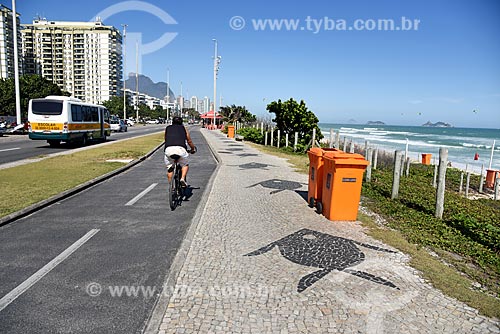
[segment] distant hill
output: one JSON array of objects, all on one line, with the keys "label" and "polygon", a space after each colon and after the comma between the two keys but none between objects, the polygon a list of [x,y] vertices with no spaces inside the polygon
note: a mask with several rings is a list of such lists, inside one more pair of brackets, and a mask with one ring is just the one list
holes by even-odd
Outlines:
[{"label": "distant hill", "polygon": [[369,121],[365,124],[370,125],[387,125],[384,122],[380,121]]},{"label": "distant hill", "polygon": [[451,124],[443,122],[439,122],[433,123],[429,121],[422,125],[424,127],[454,127]]},{"label": "distant hill", "polygon": [[[167,95],[166,88],[167,90],[167,83],[163,82],[154,83],[150,78],[144,75],[139,74],[138,76],[139,88],[139,92],[145,94],[162,99]],[[135,73],[129,73],[129,77],[126,81],[126,88],[130,89],[135,91],[136,87],[136,78]],[[170,94],[171,98],[176,98],[173,92],[170,88]]]}]

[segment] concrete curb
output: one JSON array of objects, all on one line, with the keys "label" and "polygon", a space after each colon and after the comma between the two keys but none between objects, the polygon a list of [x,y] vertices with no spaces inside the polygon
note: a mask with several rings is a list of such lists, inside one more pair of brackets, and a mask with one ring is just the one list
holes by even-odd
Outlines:
[{"label": "concrete curb", "polygon": [[79,185],[74,188],[70,189],[27,207],[4,217],[0,218],[0,226],[3,226],[24,217],[37,211],[76,194],[102,182],[115,176],[131,168],[148,158],[164,145],[162,143],[140,158],[131,162],[127,165]]},{"label": "concrete curb", "polygon": [[208,198],[216,178],[220,169],[221,158],[211,145],[204,135],[203,131],[199,131],[205,139],[212,154],[217,163],[217,166],[208,183],[206,188],[203,193],[200,202],[193,218],[180,247],[164,280],[164,283],[158,299],[149,318],[146,322],[142,333],[147,334],[157,334],[168,306],[169,301],[175,288],[177,279],[184,264],[192,243],[196,231],[202,216],[205,211]]}]

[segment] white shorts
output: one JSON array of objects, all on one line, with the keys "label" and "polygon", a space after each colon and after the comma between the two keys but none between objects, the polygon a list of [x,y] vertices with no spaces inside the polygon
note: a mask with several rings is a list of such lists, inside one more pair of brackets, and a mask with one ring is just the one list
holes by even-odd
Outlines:
[{"label": "white shorts", "polygon": [[188,158],[189,155],[185,148],[180,146],[170,146],[166,148],[165,153],[164,161],[167,166],[167,168],[170,168],[174,162],[174,159],[171,158],[172,155],[179,155],[180,157],[178,160],[179,165],[182,167],[189,165]]}]

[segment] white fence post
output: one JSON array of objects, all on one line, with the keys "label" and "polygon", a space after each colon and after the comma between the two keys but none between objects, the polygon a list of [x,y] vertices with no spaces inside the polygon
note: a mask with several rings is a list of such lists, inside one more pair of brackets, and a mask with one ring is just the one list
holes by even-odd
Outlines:
[{"label": "white fence post", "polygon": [[399,193],[399,189],[401,170],[401,164],[403,155],[403,151],[395,151],[394,160],[393,182],[392,186],[392,190],[391,199],[395,199],[398,197]]},{"label": "white fence post", "polygon": [[372,150],[371,148],[367,148],[367,152],[364,152],[367,154],[369,165],[367,166],[366,173],[366,182],[371,182],[372,163],[372,156],[373,158]]},{"label": "white fence post", "polygon": [[445,148],[440,148],[439,153],[439,168],[437,188],[436,197],[436,206],[435,217],[441,219],[444,211],[445,184],[447,166],[448,154],[448,150]]},{"label": "white fence post", "polygon": [[478,188],[479,193],[482,193],[483,192],[484,176],[484,164],[482,164],[481,174],[480,179],[479,190]]}]

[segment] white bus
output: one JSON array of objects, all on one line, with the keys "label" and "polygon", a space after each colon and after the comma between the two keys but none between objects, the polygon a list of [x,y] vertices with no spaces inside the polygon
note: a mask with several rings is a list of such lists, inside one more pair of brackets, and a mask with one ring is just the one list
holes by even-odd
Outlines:
[{"label": "white bus", "polygon": [[48,96],[45,98],[33,99],[29,101],[28,115],[29,127],[29,138],[35,140],[46,140],[52,146],[57,146],[63,141],[70,143],[78,143],[82,145],[86,145],[87,141],[97,139],[104,141],[111,133],[109,121],[110,117],[109,111],[103,106],[83,102],[79,99],[63,96]]}]

